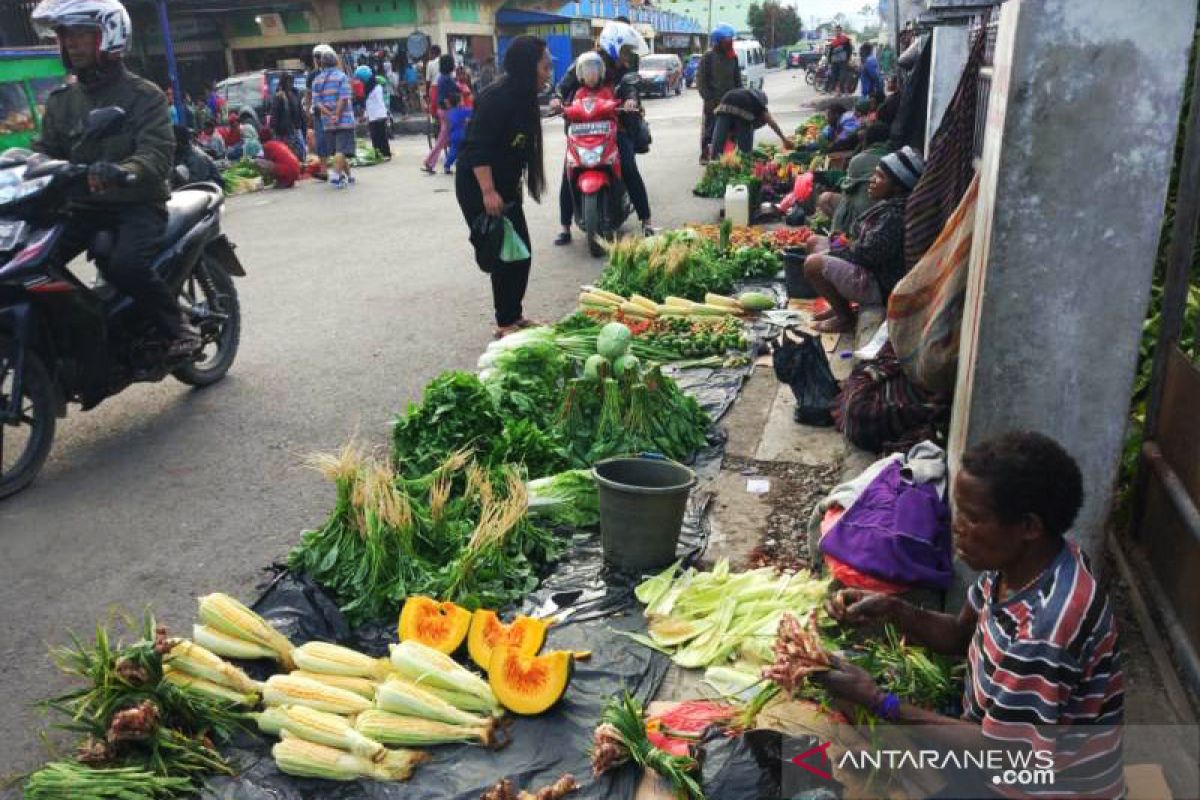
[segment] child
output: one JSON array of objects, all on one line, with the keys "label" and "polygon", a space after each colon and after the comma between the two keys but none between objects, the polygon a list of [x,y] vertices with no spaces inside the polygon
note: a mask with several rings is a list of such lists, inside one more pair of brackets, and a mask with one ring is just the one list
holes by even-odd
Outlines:
[{"label": "child", "polygon": [[464,104],[456,102],[447,112],[447,120],[450,130],[450,141],[444,167],[446,174],[450,174],[457,157],[459,147],[465,139],[467,126],[472,116],[472,109]]}]

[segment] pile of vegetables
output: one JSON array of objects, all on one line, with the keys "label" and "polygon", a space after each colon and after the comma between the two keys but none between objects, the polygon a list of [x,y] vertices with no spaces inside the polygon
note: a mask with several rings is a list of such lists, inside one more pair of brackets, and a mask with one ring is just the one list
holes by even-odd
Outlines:
[{"label": "pile of vegetables", "polygon": [[774,230],[764,236],[764,244],[777,251],[792,248],[804,247],[814,234],[809,227],[798,227],[796,228],[782,228]]},{"label": "pile of vegetables", "polygon": [[224,192],[230,195],[251,192],[262,188],[273,181],[273,176],[259,168],[255,162],[247,160],[243,160],[234,163],[221,173]]},{"label": "pile of vegetables", "polygon": [[820,143],[823,130],[828,123],[824,114],[819,113],[812,115],[800,124],[796,130],[796,136],[800,145],[812,145]]},{"label": "pile of vegetables", "polygon": [[824,598],[829,580],[812,578],[807,572],[779,576],[769,567],[738,573],[731,572],[728,561],[723,559],[708,573],[689,568],[681,573],[677,564],[641,583],[635,590],[636,598],[645,605],[644,613],[648,623],[648,636],[634,636],[639,641],[669,655],[677,665],[688,668],[734,666],[751,676],[746,686],[756,683],[762,667],[773,662],[773,646],[781,620],[786,612],[804,612],[817,608]]},{"label": "pile of vegetables", "polygon": [[711,198],[723,198],[728,185],[747,185],[753,197],[757,195],[760,183],[751,173],[753,162],[749,157],[745,157],[736,151],[723,154],[720,158],[707,164],[701,178],[692,191],[697,196]]},{"label": "pile of vegetables", "polygon": [[619,240],[609,246],[609,261],[597,284],[599,288],[623,298],[639,295],[657,304],[672,296],[702,303],[706,294],[728,295],[736,281],[774,277],[782,267],[779,257],[767,248],[759,246],[733,246],[731,242],[733,229],[728,221],[718,242],[711,242],[689,228],[645,238],[631,237]]},{"label": "pile of vegetables", "polygon": [[338,454],[317,457],[312,462],[338,488],[336,505],[322,528],[306,532],[287,560],[291,569],[309,575],[331,593],[352,625],[392,615],[409,594],[440,596],[473,608],[484,606],[501,607],[524,596],[537,585],[541,571],[561,554],[566,544],[545,527],[531,524],[528,489],[515,465],[487,467],[462,450],[451,455],[432,471],[417,478],[404,477],[409,473],[373,458],[351,443]]},{"label": "pile of vegetables", "polygon": [[32,798],[94,797],[130,799],[175,797],[193,793],[206,774],[233,774],[233,766],[217,752],[216,745],[228,741],[245,727],[233,698],[209,695],[188,685],[171,666],[174,643],[148,613],[135,630],[139,637],[131,643],[115,641],[107,628],[99,626],[90,645],[72,636],[72,645],[52,650],[51,657],[60,670],[78,682],[77,687],[41,704],[68,720],[61,727],[82,737],[73,760],[54,761],[28,777],[25,795]]},{"label": "pile of vegetables", "polygon": [[690,755],[674,755],[655,746],[647,735],[648,722],[643,705],[626,690],[621,695],[610,698],[602,714],[600,725],[593,732],[592,761],[593,775],[599,776],[631,762],[642,769],[653,771],[669,782],[674,790],[674,796],[683,800],[704,800],[704,794],[699,780],[700,766],[698,760]]},{"label": "pile of vegetables", "polygon": [[368,141],[360,139],[355,139],[355,154],[350,163],[353,166],[363,166],[361,167],[376,165],[383,162],[383,157]]},{"label": "pile of vegetables", "polygon": [[630,352],[646,363],[696,363],[692,360],[713,356],[723,356],[731,351],[744,352],[749,344],[743,325],[736,317],[727,314],[719,316],[695,316],[688,314],[670,314],[654,319],[639,315],[627,315],[621,310],[603,306],[582,310],[560,322],[558,326],[577,332],[585,331],[598,333],[603,324],[614,321],[624,324],[631,332]]}]

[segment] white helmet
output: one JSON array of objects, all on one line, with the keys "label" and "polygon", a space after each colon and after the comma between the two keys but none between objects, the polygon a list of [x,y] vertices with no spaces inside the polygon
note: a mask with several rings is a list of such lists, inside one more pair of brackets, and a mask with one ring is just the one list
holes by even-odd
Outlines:
[{"label": "white helmet", "polygon": [[328,66],[335,65],[337,61],[337,54],[331,46],[327,44],[319,44],[314,47],[312,53],[315,66]]},{"label": "white helmet", "polygon": [[122,56],[130,44],[132,29],[131,19],[125,7],[117,0],[42,0],[32,12],[31,21],[39,35],[48,38],[57,34],[60,29],[66,27],[90,27],[99,30],[97,47],[99,54],[116,58]]},{"label": "white helmet", "polygon": [[602,83],[605,77],[606,69],[604,62],[600,55],[592,51],[580,55],[575,64],[575,74],[580,83],[589,88],[594,89]]},{"label": "white helmet", "polygon": [[622,50],[630,50],[640,56],[648,55],[651,51],[643,38],[630,24],[616,21],[611,21],[604,26],[598,38],[598,48],[605,53],[615,62],[620,62]]}]

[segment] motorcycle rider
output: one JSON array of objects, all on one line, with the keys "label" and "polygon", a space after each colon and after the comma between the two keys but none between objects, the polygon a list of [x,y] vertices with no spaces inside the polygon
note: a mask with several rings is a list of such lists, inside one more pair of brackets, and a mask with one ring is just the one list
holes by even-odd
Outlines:
[{"label": "motorcycle rider", "polygon": [[741,72],[734,46],[735,29],[729,24],[721,23],[714,28],[710,35],[711,48],[702,58],[698,67],[696,81],[703,104],[703,121],[700,163],[705,165],[711,157],[710,149],[716,117],[715,110],[727,92],[743,86]]},{"label": "motorcycle rider", "polygon": [[[43,0],[32,12],[32,22],[39,33],[56,35],[64,65],[78,80],[54,90],[47,100],[41,135],[31,148],[50,157],[90,165],[87,176],[89,196],[74,202],[56,254],[64,263],[86,249],[99,231],[115,232],[115,244],[107,263],[100,265],[105,279],[116,289],[131,298],[169,342],[167,356],[173,358],[189,355],[199,347],[201,340],[163,280],[150,266],[160,247],[167,220],[168,179],[172,166],[175,143],[166,97],[156,85],[127,71],[122,59],[131,39],[131,19],[119,0]],[[99,141],[80,142],[89,111],[115,105],[127,113],[121,130]]]},{"label": "motorcycle rider", "polygon": [[[600,57],[604,68],[601,82],[613,92],[615,98],[624,102],[618,121],[617,143],[621,161],[622,177],[631,202],[639,218],[644,236],[653,235],[648,194],[636,162],[636,150],[628,116],[641,112],[636,83],[623,81],[627,74],[637,74],[631,63],[649,50],[640,34],[629,23],[613,21],[606,24],[600,33],[594,53]],[[572,241],[573,198],[564,163],[563,175],[560,190],[560,221],[563,229],[553,243],[562,247]],[[555,89],[548,109],[553,113],[560,112],[564,104],[570,103],[582,83],[573,64]]]}]

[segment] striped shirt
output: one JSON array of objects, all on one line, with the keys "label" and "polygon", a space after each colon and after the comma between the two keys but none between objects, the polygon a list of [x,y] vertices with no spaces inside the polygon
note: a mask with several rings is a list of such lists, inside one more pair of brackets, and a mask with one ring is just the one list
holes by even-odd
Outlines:
[{"label": "striped shirt", "polygon": [[[1117,625],[1106,596],[1076,544],[1068,541],[1050,566],[1030,585],[1000,601],[998,573],[985,571],[969,590],[967,599],[979,620],[968,651],[968,677],[964,693],[964,718],[981,724],[983,735],[999,740],[1030,742],[1035,748],[1055,751],[1055,783],[1060,797],[1066,785],[1082,787],[1089,798],[1121,798],[1124,788],[1121,758],[1124,681],[1120,665]],[[1023,796],[1037,795],[1036,789],[1022,787]]]},{"label": "striped shirt", "polygon": [[351,85],[346,75],[335,67],[321,70],[315,77],[311,89],[314,105],[327,109],[331,113],[335,111],[340,98],[345,100],[340,117],[335,121],[326,115],[323,119],[325,129],[354,128],[355,124],[353,112]]}]

